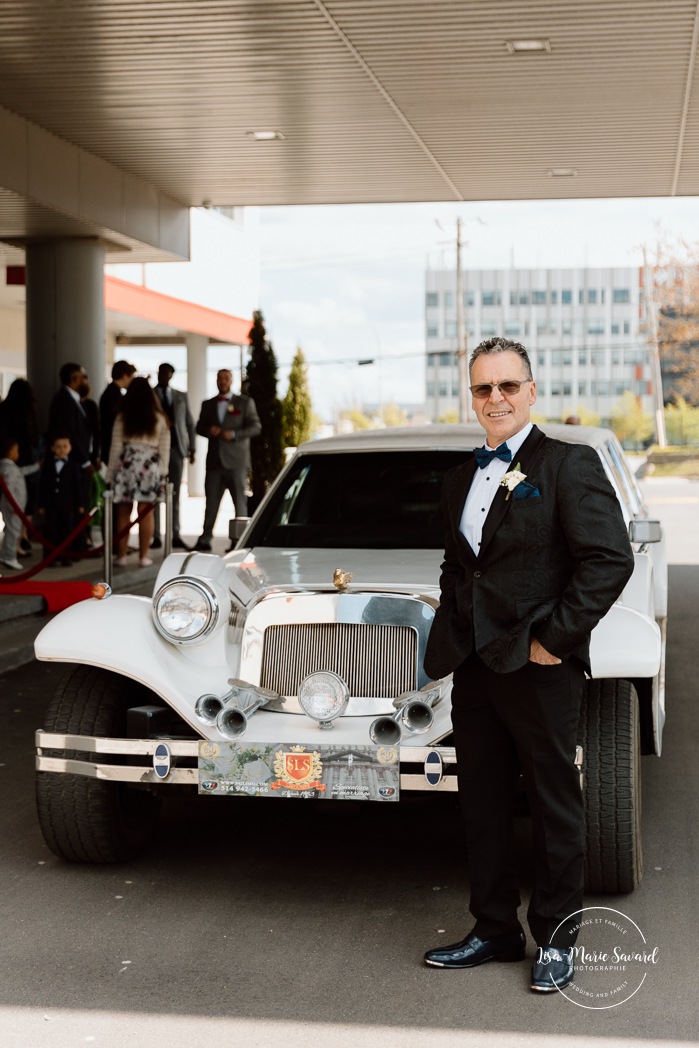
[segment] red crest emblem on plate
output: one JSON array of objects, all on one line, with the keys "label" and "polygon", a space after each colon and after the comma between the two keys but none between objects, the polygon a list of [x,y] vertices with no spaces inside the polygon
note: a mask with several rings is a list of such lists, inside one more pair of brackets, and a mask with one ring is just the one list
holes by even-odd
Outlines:
[{"label": "red crest emblem on plate", "polygon": [[285,777],[295,782],[302,782],[310,778],[313,773],[313,755],[310,753],[292,753],[284,753],[284,765]]}]

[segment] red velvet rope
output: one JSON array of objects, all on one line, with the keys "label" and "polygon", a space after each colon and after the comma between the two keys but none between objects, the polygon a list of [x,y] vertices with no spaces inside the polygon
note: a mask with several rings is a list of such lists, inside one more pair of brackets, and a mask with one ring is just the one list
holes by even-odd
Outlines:
[{"label": "red velvet rope", "polygon": [[[36,565],[12,576],[0,578],[0,588],[4,585],[27,580],[51,564],[68,550],[72,542],[85,528],[99,507],[95,507],[84,516],[69,535],[56,547],[43,538],[31,523],[10,492],[4,479],[0,475],[0,489],[7,498],[13,510],[39,539],[45,549],[51,550],[47,556]],[[154,510],[156,503],[149,503],[142,511],[113,537],[115,543],[127,535],[132,528]],[[96,558],[104,553],[104,543],[98,547],[82,552],[70,552],[71,559]]]}]

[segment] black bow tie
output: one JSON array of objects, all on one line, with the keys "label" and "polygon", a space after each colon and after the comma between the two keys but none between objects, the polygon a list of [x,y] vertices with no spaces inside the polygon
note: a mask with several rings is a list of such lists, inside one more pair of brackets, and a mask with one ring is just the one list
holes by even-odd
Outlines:
[{"label": "black bow tie", "polygon": [[512,453],[505,442],[495,450],[489,451],[484,447],[474,449],[474,454],[479,468],[484,469],[496,458],[509,463],[512,459]]}]

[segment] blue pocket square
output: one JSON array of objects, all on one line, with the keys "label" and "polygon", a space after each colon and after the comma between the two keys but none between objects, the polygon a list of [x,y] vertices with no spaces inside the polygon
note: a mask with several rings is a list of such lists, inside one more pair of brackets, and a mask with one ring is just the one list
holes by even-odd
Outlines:
[{"label": "blue pocket square", "polygon": [[521,481],[512,491],[512,497],[516,500],[520,500],[530,498],[541,497],[539,489],[525,481]]}]

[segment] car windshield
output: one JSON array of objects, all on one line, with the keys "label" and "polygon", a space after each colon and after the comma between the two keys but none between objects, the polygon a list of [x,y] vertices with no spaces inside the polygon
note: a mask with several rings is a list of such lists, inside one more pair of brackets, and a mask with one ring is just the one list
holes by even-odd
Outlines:
[{"label": "car windshield", "polygon": [[443,549],[444,537],[440,506],[441,487],[445,473],[466,459],[463,451],[406,451],[324,453],[303,455],[297,459],[258,520],[248,540],[251,546],[303,548],[408,549]]}]

